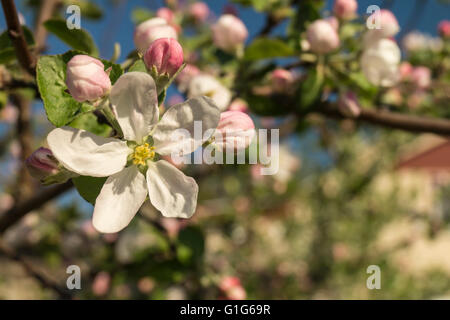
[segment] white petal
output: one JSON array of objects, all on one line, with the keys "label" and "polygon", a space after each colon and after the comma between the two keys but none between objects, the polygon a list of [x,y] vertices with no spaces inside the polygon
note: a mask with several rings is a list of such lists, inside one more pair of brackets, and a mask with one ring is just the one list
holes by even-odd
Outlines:
[{"label": "white petal", "polygon": [[147,188],[144,175],[140,173],[136,166],[131,166],[109,177],[103,186],[99,195],[96,200],[93,216],[93,225],[99,232],[108,233],[118,232],[128,225],[145,201],[147,194]]},{"label": "white petal", "polygon": [[103,177],[111,175],[120,171],[125,167],[130,150],[125,142],[117,139],[101,137],[84,130],[77,129],[70,127],[62,127],[54,129],[50,132],[47,138],[47,142],[55,157],[68,169],[78,174],[96,177]]},{"label": "white petal", "polygon": [[153,125],[158,121],[159,117],[158,102],[155,82],[151,76],[142,72],[130,72],[121,76],[114,85],[111,91],[110,98],[113,108],[126,140],[141,142],[143,137],[148,135]]},{"label": "white petal", "polygon": [[194,179],[189,177],[165,160],[161,160],[150,164],[147,171],[147,181],[150,200],[153,206],[161,212],[163,216],[174,218],[190,218],[195,211],[197,202],[198,190],[198,186]]},{"label": "white petal", "polygon": [[[155,151],[162,155],[168,155],[174,152],[185,154],[191,153],[205,142],[210,137],[212,133],[207,136],[203,135],[207,130],[216,128],[219,122],[220,116],[220,112],[212,99],[205,97],[199,97],[190,99],[183,103],[170,107],[163,116],[160,122],[158,123],[152,136],[154,140]],[[194,134],[195,122],[198,128]],[[182,135],[183,131],[188,135]]]}]

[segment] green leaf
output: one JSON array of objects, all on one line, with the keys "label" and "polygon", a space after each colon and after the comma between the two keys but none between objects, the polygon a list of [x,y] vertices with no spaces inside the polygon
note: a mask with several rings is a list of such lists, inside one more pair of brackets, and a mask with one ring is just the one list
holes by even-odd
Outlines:
[{"label": "green leaf", "polygon": [[151,11],[147,9],[143,8],[135,8],[132,12],[132,18],[131,16],[132,21],[136,24],[139,24],[153,17],[154,17],[154,13]]},{"label": "green leaf", "polygon": [[44,25],[46,29],[72,48],[86,53],[93,56],[98,56],[98,50],[90,34],[86,31],[82,29],[68,29],[65,21],[60,19],[50,19],[45,22]]},{"label": "green leaf", "polygon": [[[10,62],[15,60],[17,56],[12,42],[9,36],[7,31],[4,31],[0,36],[0,64],[6,64]],[[25,39],[31,50],[35,44],[34,38],[32,32],[25,26],[22,27]]]},{"label": "green leaf", "polygon": [[87,18],[90,19],[96,19],[94,20],[100,19],[103,15],[103,13],[100,7],[92,1],[81,0],[77,0],[75,3],[74,1],[70,1],[69,0],[70,4],[74,4],[79,6],[82,13],[82,16]]},{"label": "green leaf", "polygon": [[244,57],[247,60],[254,60],[267,59],[292,56],[295,54],[294,50],[290,47],[283,41],[279,39],[259,38],[253,41],[246,49]]},{"label": "green leaf", "polygon": [[195,227],[188,227],[180,231],[178,238],[177,251],[177,256],[180,262],[184,264],[193,264],[201,259],[203,255],[204,251],[204,238],[203,234],[201,230]]},{"label": "green leaf", "polygon": [[76,188],[79,193],[85,200],[94,205],[97,197],[101,190],[107,178],[105,177],[100,177],[81,176],[72,179],[73,182]]},{"label": "green leaf", "polygon": [[147,70],[145,64],[142,59],[139,59],[132,64],[128,70],[128,72],[143,72],[147,73]]},{"label": "green leaf", "polygon": [[87,113],[79,116],[73,121],[69,125],[72,127],[89,131],[99,136],[109,137],[111,133],[112,129],[110,126],[104,123],[98,123],[98,118],[92,113]]},{"label": "green leaf", "polygon": [[[81,53],[76,51],[70,51],[62,55],[43,56],[38,60],[37,69],[37,83],[49,121],[58,127],[66,125],[73,121],[79,115],[94,110],[92,104],[76,102],[67,91],[67,87],[65,82],[66,74],[66,64],[72,57]],[[113,85],[123,72],[120,66],[109,62],[105,60],[101,60],[106,69],[111,68],[110,78]]]}]

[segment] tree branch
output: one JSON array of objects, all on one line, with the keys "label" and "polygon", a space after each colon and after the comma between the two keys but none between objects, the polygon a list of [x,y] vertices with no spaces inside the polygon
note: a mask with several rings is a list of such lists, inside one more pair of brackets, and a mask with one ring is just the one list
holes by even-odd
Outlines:
[{"label": "tree branch", "polygon": [[[433,118],[428,118],[416,116],[412,116],[399,113],[382,110],[362,109],[358,118],[348,118],[356,121],[360,121],[378,125],[395,129],[399,129],[411,132],[415,132],[432,133],[446,136],[450,136],[450,120]],[[335,105],[327,104],[315,111],[326,116],[339,119],[345,119],[346,117],[341,114]]]},{"label": "tree branch", "polygon": [[53,280],[49,279],[34,268],[34,266],[17,253],[14,249],[7,246],[0,240],[0,253],[2,253],[7,257],[17,262],[22,265],[26,272],[35,279],[40,282],[43,287],[48,288],[56,292],[60,299],[71,299],[72,295],[68,291],[63,289],[56,283]]},{"label": "tree branch", "polygon": [[8,29],[8,33],[12,41],[15,48],[20,65],[30,74],[34,76],[35,74],[35,70],[36,62],[35,58],[28,49],[27,43],[25,39],[23,30],[20,24],[15,4],[13,0],[1,0],[4,13],[7,24]]},{"label": "tree branch", "polygon": [[32,184],[31,177],[25,167],[25,161],[32,151],[32,144],[31,119],[31,102],[22,95],[13,93],[10,97],[13,102],[17,107],[18,111],[18,116],[16,126],[17,136],[20,146],[20,157],[21,169],[18,174],[18,178],[17,189],[15,193],[16,201],[24,196],[28,197],[31,193],[31,188]]},{"label": "tree branch", "polygon": [[66,182],[66,183],[47,188],[37,193],[32,197],[25,201],[19,203],[12,208],[0,214],[0,235],[4,232],[11,226],[21,219],[24,216],[31,211],[37,209],[43,205],[48,201],[53,199],[71,189],[73,185],[71,181]]}]

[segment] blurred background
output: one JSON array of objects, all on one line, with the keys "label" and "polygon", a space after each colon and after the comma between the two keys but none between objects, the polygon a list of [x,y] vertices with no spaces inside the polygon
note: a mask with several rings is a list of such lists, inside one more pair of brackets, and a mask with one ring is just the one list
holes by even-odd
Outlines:
[{"label": "blurred background", "polygon": [[[200,188],[197,212],[191,220],[164,219],[147,203],[128,228],[117,234],[101,235],[91,225],[92,207],[72,189],[64,190],[56,199],[25,215],[20,221],[0,232],[2,246],[0,251],[0,299],[51,299],[68,298],[91,299],[416,299],[450,298],[450,142],[442,137],[426,134],[415,134],[369,126],[357,126],[351,121],[316,120],[316,125],[281,136],[280,169],[275,176],[260,176],[257,165],[192,166],[183,168],[187,174],[195,177]],[[95,1],[97,12],[91,8],[89,17],[82,14],[81,27],[90,31],[100,50],[100,56],[107,59],[113,55],[115,42],[119,42],[124,53],[118,62],[124,62],[126,53],[134,49],[133,36],[135,24],[165,4],[161,1],[106,1]],[[449,1],[428,0],[390,1],[358,1],[360,14],[364,15],[369,5],[376,4],[394,12],[402,29],[396,39],[400,44],[412,31],[421,31],[429,40],[437,36],[437,22],[450,18]],[[14,188],[17,178],[21,173],[20,144],[15,133],[16,111],[12,100],[2,107],[0,118],[0,212],[6,212],[20,200],[21,191]],[[232,9],[248,27],[251,41],[265,25],[265,15],[239,3],[222,0],[206,1],[212,12],[211,20]],[[41,103],[37,100],[32,103],[32,125],[33,147],[38,148],[51,128]],[[81,270],[81,290],[66,291],[66,267],[77,264]],[[366,286],[369,265],[378,265],[381,271],[381,290],[369,290]],[[15,1],[27,24],[33,27],[36,1]],[[258,128],[276,128],[290,125],[286,119],[253,116]],[[45,54],[61,54],[70,48],[50,34]],[[282,22],[271,34],[283,34],[288,24]],[[171,87],[168,98],[177,99],[180,92]],[[28,187],[38,191],[39,183],[32,179]],[[333,1],[327,1],[323,13],[330,12]],[[0,30],[6,29],[3,15],[0,20]],[[78,1],[64,1],[69,5]]]}]

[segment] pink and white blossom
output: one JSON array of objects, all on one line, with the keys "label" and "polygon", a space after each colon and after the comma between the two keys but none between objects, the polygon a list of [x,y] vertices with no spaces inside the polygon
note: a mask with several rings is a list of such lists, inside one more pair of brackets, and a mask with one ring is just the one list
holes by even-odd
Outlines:
[{"label": "pink and white blossom", "polygon": [[310,50],[316,53],[325,54],[335,50],[339,47],[340,43],[339,37],[336,31],[330,23],[325,20],[321,19],[315,21],[307,27],[307,38],[310,45]]},{"label": "pink and white blossom", "polygon": [[86,55],[76,55],[67,63],[66,82],[69,92],[75,100],[80,102],[89,101],[94,101],[102,97],[107,94],[111,87],[111,82],[108,75],[104,70],[104,64],[99,60]]},{"label": "pink and white blossom", "polygon": [[183,50],[181,46],[176,39],[170,38],[161,38],[154,41],[150,46],[146,52],[143,59],[148,69],[156,68],[157,73],[160,75],[165,74],[171,77],[175,74],[182,65],[184,58],[183,54]]},{"label": "pink and white blossom", "polygon": [[333,10],[335,15],[339,18],[344,20],[348,20],[352,19],[356,16],[356,12],[358,7],[358,4],[356,0],[336,0],[334,4]]},{"label": "pink and white blossom", "polygon": [[213,41],[216,46],[221,49],[225,51],[234,53],[239,47],[242,47],[248,36],[248,31],[244,23],[240,19],[233,15],[229,14],[223,14],[212,28],[213,36]]},{"label": "pink and white blossom", "polygon": [[165,19],[169,24],[174,22],[174,18],[175,18],[174,12],[170,9],[166,7],[162,7],[157,10],[156,15],[157,17]]},{"label": "pink and white blossom", "polygon": [[51,175],[58,173],[59,169],[58,170],[59,164],[51,150],[43,147],[41,147],[33,152],[26,160],[25,163],[30,175],[37,179],[41,180]]},{"label": "pink and white blossom", "polygon": [[208,18],[210,14],[210,10],[207,4],[203,2],[196,2],[189,6],[189,14],[193,17],[196,22],[201,23],[205,22]]},{"label": "pink and white blossom", "polygon": [[169,24],[164,18],[156,17],[143,22],[136,27],[134,35],[134,42],[136,47],[141,54],[144,54],[151,44],[154,41],[161,38],[170,38],[177,39],[178,37],[177,32],[174,27]]},{"label": "pink and white blossom", "polygon": [[227,150],[242,150],[248,147],[252,141],[255,135],[255,127],[253,121],[246,113],[238,111],[226,111],[220,114],[220,120],[214,135],[214,143],[217,148],[222,151]]}]

